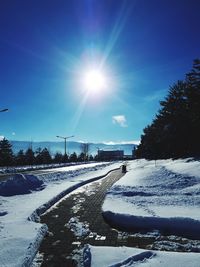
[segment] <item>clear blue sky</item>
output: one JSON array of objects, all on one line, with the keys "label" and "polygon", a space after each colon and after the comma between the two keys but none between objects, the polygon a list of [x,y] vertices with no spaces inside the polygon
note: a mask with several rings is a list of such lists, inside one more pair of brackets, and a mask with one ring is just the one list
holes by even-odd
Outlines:
[{"label": "clear blue sky", "polygon": [[[200,0],[131,0],[127,1],[117,0],[28,0],[8,0],[0,2],[0,108],[10,108],[9,112],[0,114],[0,134],[11,140],[56,140],[56,135],[75,135],[74,140],[81,140],[94,142],[103,141],[122,141],[139,140],[144,127],[151,122],[159,107],[159,101],[163,99],[171,85],[179,79],[183,79],[185,73],[191,69],[193,59],[200,57],[200,23],[199,18]],[[99,95],[85,96],[80,80],[81,73],[91,64],[102,65],[110,82],[106,92]]]}]

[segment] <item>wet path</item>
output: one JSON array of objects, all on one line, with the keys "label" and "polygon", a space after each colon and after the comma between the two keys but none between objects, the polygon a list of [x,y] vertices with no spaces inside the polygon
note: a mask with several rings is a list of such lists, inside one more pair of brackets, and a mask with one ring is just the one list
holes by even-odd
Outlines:
[{"label": "wet path", "polygon": [[[43,261],[42,266],[47,266],[49,267],[54,266],[65,267],[76,266],[76,261],[70,257],[75,249],[80,249],[83,245],[88,243],[98,245],[117,246],[118,235],[117,231],[111,229],[104,221],[101,214],[101,209],[107,190],[118,180],[122,177],[121,171],[113,171],[103,179],[84,186],[80,189],[76,190],[63,200],[54,208],[49,212],[41,216],[41,222],[47,224],[49,229],[49,233],[44,239],[38,252],[43,254]],[[69,229],[74,227],[77,233],[75,233]],[[67,225],[70,220],[71,219],[71,224],[67,226]]]},{"label": "wet path", "polygon": [[[158,238],[165,241],[166,237],[147,235],[125,233],[112,229],[105,223],[101,214],[102,205],[107,191],[114,183],[122,177],[122,174],[120,170],[112,172],[103,179],[84,186],[74,191],[61,201],[48,212],[41,217],[41,222],[47,224],[49,229],[49,233],[44,239],[39,250],[39,254],[42,259],[36,258],[42,261],[41,265],[37,264],[36,266],[49,267],[66,267],[77,266],[76,261],[81,259],[80,250],[85,244],[89,244],[97,246],[124,246],[147,248],[153,249],[150,247]],[[173,247],[168,250],[174,250]]]}]

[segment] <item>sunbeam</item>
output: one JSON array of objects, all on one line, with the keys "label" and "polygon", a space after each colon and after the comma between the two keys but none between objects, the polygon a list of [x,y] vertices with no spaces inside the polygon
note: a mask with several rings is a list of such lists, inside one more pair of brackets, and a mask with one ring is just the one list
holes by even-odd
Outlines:
[{"label": "sunbeam", "polygon": [[78,126],[83,113],[85,109],[85,105],[86,106],[89,95],[89,92],[86,92],[82,99],[82,102],[81,100],[80,104],[77,109],[72,119],[73,124],[72,128],[72,132],[73,134],[75,133]]},{"label": "sunbeam", "polygon": [[122,31],[131,12],[133,7],[133,3],[130,7],[130,5],[126,5],[126,1],[124,1],[120,11],[119,15],[116,20],[115,24],[112,31],[108,42],[104,52],[104,55],[101,62],[101,66],[103,66],[107,60],[111,53],[114,47],[117,42]]}]

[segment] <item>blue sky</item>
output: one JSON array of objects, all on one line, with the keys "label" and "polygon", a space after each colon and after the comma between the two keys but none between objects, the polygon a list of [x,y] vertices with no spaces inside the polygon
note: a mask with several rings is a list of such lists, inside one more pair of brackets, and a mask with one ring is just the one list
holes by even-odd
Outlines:
[{"label": "blue sky", "polygon": [[[74,140],[80,140],[93,142],[108,141],[116,142],[121,141],[139,140],[144,127],[150,124],[159,108],[159,101],[164,98],[170,86],[179,79],[183,79],[185,74],[191,69],[193,59],[198,58],[200,50],[200,24],[199,20],[200,0],[194,0],[142,0],[138,1],[106,0],[67,0],[32,0],[28,1],[14,0],[0,2],[0,108],[9,108],[9,112],[0,114],[0,135],[13,140],[55,141],[57,135],[75,135]],[[101,93],[88,95],[83,89],[80,77],[90,65],[101,66],[109,82],[109,86]]]}]

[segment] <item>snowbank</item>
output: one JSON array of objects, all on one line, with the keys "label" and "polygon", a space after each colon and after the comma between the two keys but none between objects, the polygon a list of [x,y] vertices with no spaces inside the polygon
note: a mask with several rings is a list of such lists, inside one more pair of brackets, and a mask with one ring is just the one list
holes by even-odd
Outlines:
[{"label": "snowbank", "polygon": [[123,267],[139,266],[146,267],[181,267],[185,266],[190,267],[199,267],[200,254],[196,253],[181,253],[173,252],[151,251],[134,248],[122,247],[101,247],[89,246],[85,248],[84,253],[85,267]]},{"label": "snowbank", "polygon": [[161,160],[156,162],[152,161],[138,160],[139,161],[129,162],[128,167],[128,172],[118,181],[117,181],[109,191],[103,206],[103,213],[104,217],[111,225],[124,230],[131,230],[141,229],[150,230],[157,229],[163,231],[186,236],[191,238],[200,239],[200,214],[199,210],[200,206],[200,161],[180,160],[175,161],[169,160],[165,161]]},{"label": "snowbank", "polygon": [[194,239],[200,239],[200,221],[189,218],[176,217],[172,218],[152,217],[137,216],[125,214],[119,214],[113,213],[109,211],[106,211],[102,214],[106,222],[114,228],[124,231],[137,231],[144,230],[149,231],[147,230],[157,229],[164,233],[167,233],[179,235]]},{"label": "snowbank", "polygon": [[42,180],[38,179],[38,177],[31,175],[15,174],[14,176],[5,181],[1,182],[0,183],[0,195],[3,196],[10,196],[22,194],[26,194],[31,193],[32,190],[41,190],[44,188],[44,184]]},{"label": "snowbank", "polygon": [[[87,163],[79,162],[72,162],[70,163],[60,163],[48,164],[32,165],[18,166],[0,167],[0,174],[15,173],[17,173],[27,171],[38,170],[53,169],[63,167],[78,165],[84,165]],[[89,165],[92,162],[88,162]]]}]

